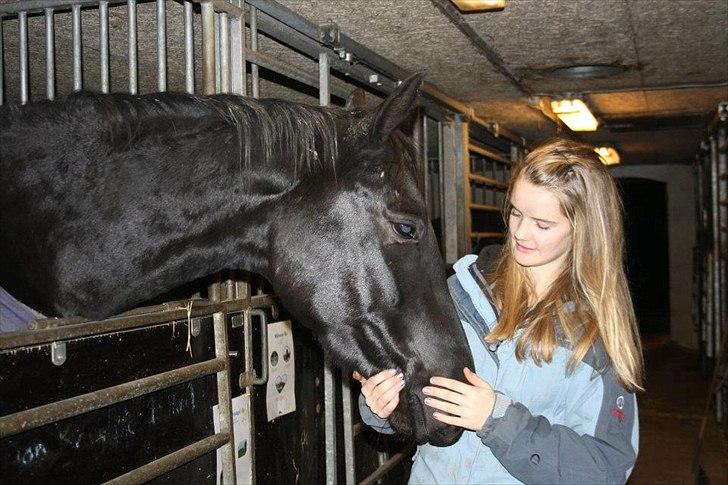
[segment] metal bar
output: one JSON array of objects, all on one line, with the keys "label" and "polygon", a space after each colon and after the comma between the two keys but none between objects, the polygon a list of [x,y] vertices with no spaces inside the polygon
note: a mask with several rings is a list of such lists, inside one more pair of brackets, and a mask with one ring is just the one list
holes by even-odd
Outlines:
[{"label": "metal bar", "polygon": [[500,212],[501,208],[497,206],[486,204],[479,204],[472,203],[468,204],[469,209],[473,210],[493,212]]},{"label": "metal bar", "polygon": [[10,436],[42,426],[134,398],[218,372],[228,364],[225,356],[165,372],[59,401],[0,417],[0,438]]},{"label": "metal bar", "polygon": [[55,38],[54,17],[54,13],[52,9],[49,8],[44,10],[45,20],[45,33],[46,69],[46,93],[47,99],[52,100],[55,98],[55,59],[54,54]]},{"label": "metal bar", "polygon": [[[225,313],[217,311],[213,316],[213,322],[216,358],[224,361],[224,366],[216,373],[217,384],[219,415],[219,432],[228,434],[230,438],[228,442],[221,447],[223,475],[223,483],[230,484],[235,483],[235,464],[232,413],[230,378],[230,367],[228,355],[229,348],[228,344],[227,325]],[[217,281],[208,286],[208,297],[213,302],[220,302],[222,285]]]},{"label": "metal bar", "polygon": [[[41,12],[48,8],[50,8],[57,12],[59,11],[71,9],[76,5],[81,6],[98,5],[98,0],[25,0],[23,1],[1,4],[0,7],[0,15],[5,14],[14,14],[21,10],[31,13]],[[110,3],[115,4],[125,3],[126,0],[110,0]]]},{"label": "metal bar", "polygon": [[201,3],[203,60],[203,93],[207,95],[215,93],[215,43],[214,11],[212,3],[208,2]]},{"label": "metal bar", "polygon": [[129,90],[130,94],[137,94],[138,90],[138,79],[137,56],[137,31],[136,0],[128,0],[127,6],[128,16],[128,60],[129,82]]},{"label": "metal bar", "polygon": [[[336,434],[336,400],[334,368],[328,355],[325,359],[324,370],[324,391],[325,425],[325,453],[326,485],[333,485],[337,483]],[[325,52],[321,52],[318,59],[319,69],[319,104],[327,107],[330,103],[330,93],[329,89],[330,69],[329,57]]]},{"label": "metal bar", "polygon": [[72,7],[72,11],[73,63],[74,91],[80,91],[83,87],[82,56],[81,22],[81,4],[74,4]]},{"label": "metal bar", "polygon": [[504,164],[509,165],[513,162],[503,155],[476,144],[470,142],[468,146],[469,151],[479,154],[500,162]]},{"label": "metal bar", "polygon": [[[726,260],[726,251],[728,251],[728,241],[725,232],[715,228],[719,235],[720,247],[720,285],[721,289],[720,298],[720,318],[715,329],[715,356],[722,355],[721,343],[724,339],[724,335],[728,330],[725,323],[728,316],[728,268]],[[722,126],[718,130],[715,149],[717,153],[718,174],[728,173],[728,162],[726,152],[719,147],[726,144],[726,127]],[[726,420],[724,403],[725,397],[725,386],[715,389],[715,413],[716,419],[720,424]],[[728,197],[728,184],[725,179],[719,179],[719,199]],[[725,207],[721,207],[719,215],[719,228],[728,223],[728,215]]]},{"label": "metal bar", "polygon": [[481,239],[486,238],[496,238],[505,237],[505,233],[503,232],[471,232],[470,235],[471,238]]},{"label": "metal bar", "polygon": [[[61,340],[68,340],[112,333],[163,324],[188,319],[187,307],[180,305],[178,309],[139,315],[114,317],[104,320],[79,323],[61,327],[55,327],[29,331],[9,332],[0,334],[0,351],[46,344]],[[248,309],[268,307],[273,304],[274,298],[269,295],[262,295],[244,299],[215,303],[195,300],[189,315],[193,318],[208,316],[219,311],[227,313],[243,311]]]},{"label": "metal bar", "polygon": [[351,388],[350,387],[350,378],[342,374],[341,383],[342,415],[344,447],[345,473],[345,480],[347,485],[353,485],[356,483],[355,464],[355,458],[352,409],[353,408]]},{"label": "metal bar", "polygon": [[229,22],[227,13],[218,13],[220,26],[219,35],[219,53],[220,63],[219,69],[220,75],[220,91],[223,93],[230,93],[230,61]]},{"label": "metal bar", "polygon": [[174,452],[118,477],[107,482],[106,485],[125,485],[131,483],[145,483],[197,458],[213,451],[222,446],[232,438],[226,433],[217,433]]},{"label": "metal bar", "polygon": [[[250,4],[249,24],[251,40],[250,48],[252,52],[257,52],[258,48],[258,33],[257,12],[257,8],[250,3],[252,2],[246,2]],[[259,98],[259,70],[257,64],[251,64],[251,75],[252,97],[255,98]]]},{"label": "metal bar", "polygon": [[424,168],[423,173],[423,185],[426,204],[426,211],[428,220],[431,220],[433,211],[431,199],[431,192],[430,169],[429,155],[428,116],[423,111],[421,114],[421,131],[421,144]]},{"label": "metal bar", "polygon": [[192,94],[194,93],[194,51],[193,28],[193,24],[192,17],[193,13],[192,4],[190,1],[184,1],[184,15],[185,37],[185,68],[186,92]]},{"label": "metal bar", "polygon": [[158,71],[158,90],[161,92],[166,91],[167,87],[167,70],[166,35],[166,0],[157,0],[157,49]]},{"label": "metal bar", "polygon": [[109,55],[109,37],[108,30],[109,24],[108,1],[101,1],[99,4],[99,37],[100,59],[100,87],[102,93],[108,93],[110,90],[110,78]]},{"label": "metal bar", "polygon": [[20,88],[20,96],[21,104],[26,104],[29,99],[29,83],[28,60],[28,49],[27,26],[27,12],[22,11],[18,13],[19,54]]},{"label": "metal bar", "polygon": [[[289,78],[318,89],[319,87],[319,81],[318,76],[312,75],[303,70],[260,52],[256,52],[245,48],[245,54],[251,65],[263,67]],[[330,82],[330,92],[335,95],[345,100],[349,93],[343,88]]]},{"label": "metal bar", "polygon": [[[245,37],[245,29],[244,31],[245,22],[243,16],[232,16],[230,19],[230,55],[231,59],[230,68],[230,82],[231,90],[234,94],[245,95],[247,90],[245,75],[246,60]],[[242,6],[242,0],[237,0],[238,7]]]},{"label": "metal bar", "polygon": [[718,178],[719,177],[718,168],[717,145],[716,137],[711,135],[710,142],[710,154],[711,158],[710,163],[711,167],[710,174],[711,200],[711,233],[712,255],[711,267],[712,285],[712,295],[711,308],[713,316],[712,320],[714,324],[709,328],[708,337],[709,342],[708,349],[708,357],[714,357],[717,343],[718,335],[715,331],[720,325],[720,297],[721,293],[720,282],[720,267],[719,212],[720,208],[719,203]]},{"label": "metal bar", "polygon": [[[220,14],[213,13],[215,26],[214,39],[215,65],[215,93],[221,93],[221,75],[220,68],[221,64],[220,35],[221,28],[220,23]],[[214,10],[214,2],[213,4],[213,12]]]},{"label": "metal bar", "polygon": [[0,11],[0,106],[4,105],[4,53],[3,34],[3,17]]},{"label": "metal bar", "polygon": [[413,446],[409,446],[402,451],[397,453],[387,460],[376,470],[359,483],[359,485],[370,485],[374,483],[389,472],[395,466],[405,458],[410,455],[414,448]]},{"label": "metal bar", "polygon": [[473,181],[482,183],[489,186],[505,190],[507,188],[507,184],[498,181],[490,177],[485,176],[473,173],[469,173],[469,179]]}]

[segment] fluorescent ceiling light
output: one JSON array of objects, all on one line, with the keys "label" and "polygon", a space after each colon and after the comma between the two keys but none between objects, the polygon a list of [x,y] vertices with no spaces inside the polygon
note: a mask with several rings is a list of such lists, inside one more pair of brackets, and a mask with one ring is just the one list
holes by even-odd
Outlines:
[{"label": "fluorescent ceiling light", "polygon": [[620,163],[620,157],[617,151],[612,147],[596,147],[595,150],[602,160],[605,165],[615,165]]},{"label": "fluorescent ceiling light", "polygon": [[561,100],[556,100],[551,102],[552,110],[557,117],[573,131],[594,131],[598,128],[598,123],[596,119],[589,110],[585,103],[581,100],[577,99],[565,99]]},{"label": "fluorescent ceiling light", "polygon": [[506,0],[450,0],[461,12],[483,11],[500,10],[504,9],[506,5]]}]

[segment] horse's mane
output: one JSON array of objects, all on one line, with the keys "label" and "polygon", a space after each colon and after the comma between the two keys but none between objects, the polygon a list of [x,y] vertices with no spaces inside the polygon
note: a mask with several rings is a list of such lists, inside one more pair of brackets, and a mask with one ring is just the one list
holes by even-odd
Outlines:
[{"label": "horse's mane", "polygon": [[[0,108],[0,125],[24,122],[32,126],[41,121],[74,123],[97,123],[89,129],[105,133],[113,150],[123,151],[136,144],[149,140],[154,143],[158,136],[173,136],[180,140],[188,140],[200,137],[202,133],[228,130],[232,126],[238,135],[223,146],[204,147],[216,151],[225,151],[236,157],[243,169],[249,169],[255,155],[265,161],[279,160],[290,169],[295,180],[324,172],[336,174],[344,160],[340,160],[340,142],[345,139],[361,136],[368,125],[363,111],[349,111],[334,107],[322,107],[270,98],[256,99],[226,94],[203,96],[173,92],[133,95],[118,93],[106,94],[78,92],[68,95],[66,99],[23,106],[8,105]],[[417,157],[415,148],[410,138],[396,132],[389,138],[400,167],[417,170]],[[29,108],[33,110],[29,116],[25,110]]]}]

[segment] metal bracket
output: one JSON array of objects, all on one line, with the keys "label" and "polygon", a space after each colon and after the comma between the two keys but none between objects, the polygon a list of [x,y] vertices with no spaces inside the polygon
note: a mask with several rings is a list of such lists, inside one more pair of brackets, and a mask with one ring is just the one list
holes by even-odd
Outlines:
[{"label": "metal bracket", "polygon": [[53,365],[60,366],[64,364],[66,360],[67,354],[66,342],[62,341],[58,342],[51,342],[51,358]]},{"label": "metal bracket", "polygon": [[239,377],[239,382],[241,389],[253,385],[261,385],[267,383],[268,377],[268,341],[267,326],[268,322],[266,313],[260,309],[245,310],[243,315],[244,329],[245,355],[246,354],[245,362],[253,363],[252,327],[251,316],[256,314],[261,320],[261,330],[260,334],[261,344],[261,362],[262,368],[259,375],[252,367],[244,372]]},{"label": "metal bracket", "polygon": [[319,25],[319,40],[323,45],[331,47],[337,50],[340,48],[340,30],[337,24],[330,19],[328,19],[325,23]]}]

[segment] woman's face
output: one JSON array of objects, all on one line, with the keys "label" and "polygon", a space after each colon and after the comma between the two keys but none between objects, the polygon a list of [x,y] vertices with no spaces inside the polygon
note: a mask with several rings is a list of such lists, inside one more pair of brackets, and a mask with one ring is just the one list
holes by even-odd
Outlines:
[{"label": "woman's face", "polygon": [[552,280],[563,267],[571,248],[572,236],[571,224],[562,212],[557,196],[549,190],[535,185],[519,177],[513,188],[510,201],[512,209],[508,219],[512,248],[515,259],[521,265],[528,268],[534,278],[546,277]]}]

